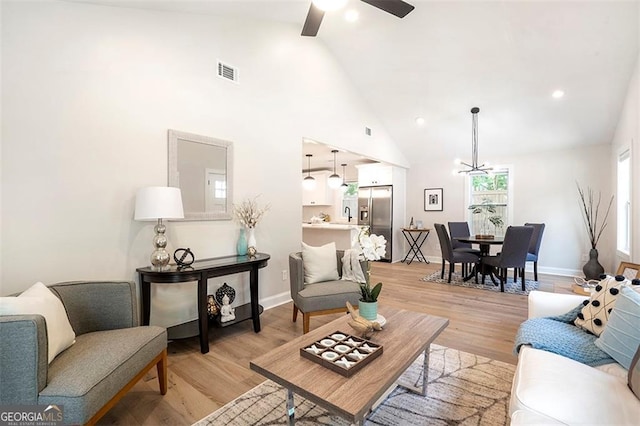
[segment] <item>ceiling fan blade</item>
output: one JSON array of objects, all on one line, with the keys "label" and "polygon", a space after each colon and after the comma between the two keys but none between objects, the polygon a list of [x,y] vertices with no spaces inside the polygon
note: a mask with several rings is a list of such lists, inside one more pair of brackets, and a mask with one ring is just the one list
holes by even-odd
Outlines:
[{"label": "ceiling fan blade", "polygon": [[321,23],[325,12],[317,7],[312,3],[311,3],[301,34],[303,36],[316,36],[318,32]]},{"label": "ceiling fan blade", "polygon": [[401,0],[360,0],[373,6],[396,16],[400,18],[404,18],[407,14],[414,10],[414,6],[405,2]]}]

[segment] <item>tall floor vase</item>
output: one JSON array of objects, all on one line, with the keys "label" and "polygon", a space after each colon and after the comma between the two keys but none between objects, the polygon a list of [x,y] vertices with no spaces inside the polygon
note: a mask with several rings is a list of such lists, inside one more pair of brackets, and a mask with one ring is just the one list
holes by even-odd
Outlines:
[{"label": "tall floor vase", "polygon": [[604,273],[604,269],[602,265],[598,261],[598,252],[596,248],[592,248],[589,253],[589,260],[583,267],[583,271],[587,280],[595,280],[599,279],[599,276]]}]

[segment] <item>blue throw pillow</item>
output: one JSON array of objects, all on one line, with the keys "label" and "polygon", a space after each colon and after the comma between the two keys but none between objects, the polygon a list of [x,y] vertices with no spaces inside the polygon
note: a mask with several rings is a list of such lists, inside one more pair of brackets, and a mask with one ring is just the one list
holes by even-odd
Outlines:
[{"label": "blue throw pillow", "polygon": [[640,295],[626,286],[623,286],[603,332],[595,342],[597,346],[613,358],[626,369],[628,370],[635,353],[640,345]]}]

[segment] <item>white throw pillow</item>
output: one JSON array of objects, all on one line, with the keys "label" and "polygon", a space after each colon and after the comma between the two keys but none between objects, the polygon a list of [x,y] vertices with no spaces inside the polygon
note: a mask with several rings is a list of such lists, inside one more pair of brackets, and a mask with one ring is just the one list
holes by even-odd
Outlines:
[{"label": "white throw pillow", "polygon": [[313,247],[302,242],[302,255],[304,271],[304,279],[305,283],[309,284],[326,281],[337,280],[339,279],[337,267],[336,247],[334,242],[329,243],[320,247]]},{"label": "white throw pillow", "polygon": [[74,343],[75,343],[75,333],[70,323],[65,309],[61,301],[42,283],[38,282],[17,297],[0,297],[0,315],[26,315],[35,314],[42,315],[45,319],[47,329],[48,345],[48,363],[51,363],[56,356]]}]

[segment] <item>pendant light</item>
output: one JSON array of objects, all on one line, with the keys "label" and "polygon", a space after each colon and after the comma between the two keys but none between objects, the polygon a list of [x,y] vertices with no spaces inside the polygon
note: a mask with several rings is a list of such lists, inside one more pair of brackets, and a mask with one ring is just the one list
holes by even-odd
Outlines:
[{"label": "pendant light", "polygon": [[341,190],[344,194],[348,189],[349,185],[347,184],[346,183],[346,169],[347,164],[343,163],[341,165],[343,169],[343,178],[342,183],[340,187]]},{"label": "pendant light", "polygon": [[472,165],[458,160],[456,160],[456,164],[460,164],[469,168],[467,169],[459,170],[458,173],[479,174],[486,174],[493,168],[487,167],[489,163],[478,164],[478,118],[479,108],[474,106],[471,110],[472,116]]},{"label": "pendant light", "polygon": [[336,174],[336,154],[339,150],[332,150],[331,152],[332,152],[334,157],[333,162],[333,174],[329,176],[328,180],[328,184],[331,189],[336,189],[340,187],[342,182],[342,180],[338,174]]},{"label": "pendant light", "polygon": [[302,183],[305,190],[310,190],[308,191],[315,189],[316,185],[316,180],[310,174],[310,159],[312,156],[312,154],[305,154],[308,159],[308,175],[304,178]]}]

